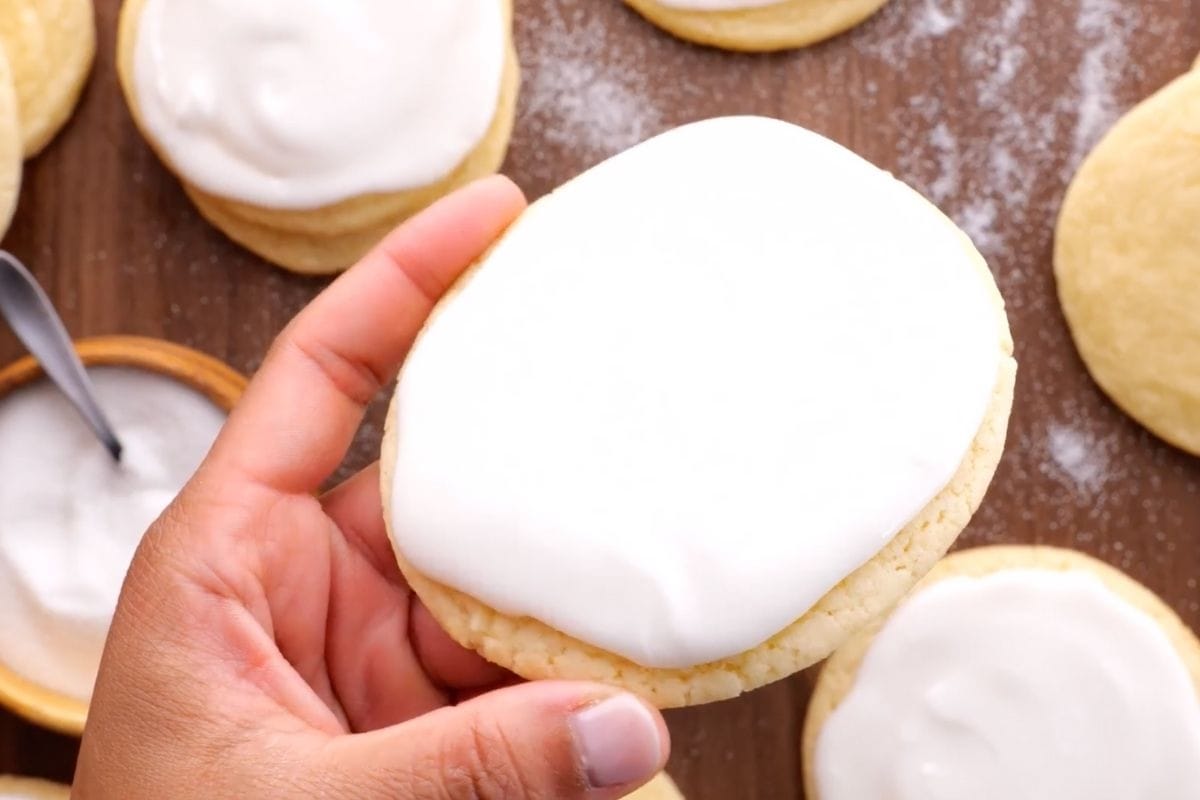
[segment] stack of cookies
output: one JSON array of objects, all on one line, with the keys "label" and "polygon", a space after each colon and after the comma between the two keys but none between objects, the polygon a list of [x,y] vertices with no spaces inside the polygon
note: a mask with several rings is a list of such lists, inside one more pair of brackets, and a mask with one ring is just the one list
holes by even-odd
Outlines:
[{"label": "stack of cookies", "polygon": [[253,3],[212,14],[207,3],[191,0],[127,0],[121,10],[117,63],[125,96],[138,127],[206,219],[238,243],[276,265],[307,274],[337,273],[353,264],[398,223],[450,191],[498,169],[505,156],[515,116],[519,69],[511,37],[511,0],[454,0],[414,9],[411,3],[365,2],[298,13],[286,2]]}]

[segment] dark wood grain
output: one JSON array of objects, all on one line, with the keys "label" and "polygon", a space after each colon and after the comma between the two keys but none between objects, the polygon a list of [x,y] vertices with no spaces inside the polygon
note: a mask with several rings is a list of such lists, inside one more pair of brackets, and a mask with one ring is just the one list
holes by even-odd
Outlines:
[{"label": "dark wood grain", "polygon": [[[759,113],[788,118],[832,136],[915,185],[966,226],[986,253],[1009,304],[1021,368],[1010,442],[991,494],[959,546],[998,542],[1041,542],[1079,547],[1130,572],[1157,592],[1193,626],[1200,625],[1200,462],[1157,441],[1115,410],[1090,381],[1075,354],[1055,300],[1050,260],[1055,213],[1078,158],[1117,114],[1185,69],[1200,48],[1200,0],[897,0],[859,30],[806,51],[772,56],[735,55],[693,47],[659,33],[614,0],[516,0],[518,39],[525,67],[521,113],[506,171],[535,197],[622,147],[675,124],[716,114]],[[200,220],[134,130],[118,91],[113,65],[116,0],[96,0],[101,42],[95,74],[70,128],[27,169],[18,217],[3,244],[31,264],[76,335],[123,333],[165,337],[224,358],[239,370],[255,370],[275,332],[324,285],[273,269],[234,246]],[[798,736],[813,674],[806,674],[734,701],[669,714],[675,743],[672,771],[693,800],[793,800],[800,798]],[[0,770],[70,779],[76,745],[0,713]],[[347,471],[371,461],[378,444],[382,406],[377,402],[350,457]],[[0,330],[0,362],[20,355],[16,341]]]}]

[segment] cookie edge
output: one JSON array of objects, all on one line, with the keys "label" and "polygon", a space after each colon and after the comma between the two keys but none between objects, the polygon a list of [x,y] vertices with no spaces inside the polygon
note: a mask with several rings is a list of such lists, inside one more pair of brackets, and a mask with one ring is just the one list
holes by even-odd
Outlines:
[{"label": "cookie edge", "polygon": [[626,4],[649,22],[678,38],[697,44],[739,52],[769,52],[806,47],[836,36],[860,25],[883,8],[890,0],[785,0],[768,6],[712,11],[672,8],[652,0],[625,0]]}]

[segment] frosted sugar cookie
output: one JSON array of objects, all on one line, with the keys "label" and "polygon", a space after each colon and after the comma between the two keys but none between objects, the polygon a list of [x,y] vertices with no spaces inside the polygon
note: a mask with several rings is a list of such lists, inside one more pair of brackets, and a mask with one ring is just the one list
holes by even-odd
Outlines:
[{"label": "frosted sugar cookie", "polygon": [[33,157],[45,147],[71,116],[91,69],[95,52],[95,34],[94,11],[91,0],[0,0],[0,45],[8,54],[18,101],[24,157]]},{"label": "frosted sugar cookie", "polygon": [[771,51],[799,47],[819,42],[858,25],[885,5],[888,0],[625,0],[628,4],[649,20],[679,37],[699,43],[732,50],[755,51]]},{"label": "frosted sugar cookie", "polygon": [[684,800],[683,796],[670,778],[665,773],[660,775],[635,792],[627,796],[625,800]]},{"label": "frosted sugar cookie", "polygon": [[9,228],[18,199],[22,172],[22,143],[18,119],[18,106],[11,72],[3,47],[0,47],[0,241]]},{"label": "frosted sugar cookie", "polygon": [[1058,223],[1055,251],[1055,272],[1062,306],[1081,356],[1098,384],[1120,407],[1163,439],[1193,453],[1200,454],[1200,271],[1200,159],[1196,156],[1200,133],[1200,72],[1189,72],[1151,97],[1122,118],[1085,161],[1068,190]]},{"label": "frosted sugar cookie", "polygon": [[852,640],[825,663],[812,700],[803,741],[807,796],[819,800],[860,800],[867,797],[1092,800],[1190,800],[1200,793],[1200,642],[1158,598],[1125,575],[1091,558],[1069,551],[1037,547],[996,547],[956,553],[938,565],[888,619]]},{"label": "frosted sugar cookie", "polygon": [[169,168],[178,175],[202,214],[236,241],[276,264],[301,272],[326,273],[347,268],[393,226],[447,192],[498,169],[506,151],[514,119],[519,72],[511,35],[511,0],[448,0],[434,4],[408,0],[362,0],[337,4],[275,0],[247,4],[230,0],[126,0],[121,16],[118,64],[123,89],[138,126]]},{"label": "frosted sugar cookie", "polygon": [[70,793],[69,787],[39,779],[0,775],[0,800],[68,800]]},{"label": "frosted sugar cookie", "polygon": [[524,676],[598,679],[627,687],[665,707],[723,699],[790,674],[823,658],[874,616],[890,607],[946,551],[981,501],[1003,447],[1015,370],[1003,304],[986,265],[966,236],[917,193],[843,148],[815,133],[777,120],[743,117],[710,120],[671,131],[599,165],[532,206],[437,311],[405,364],[390,413],[382,461],[385,512],[401,567],[430,610],[458,641]]}]

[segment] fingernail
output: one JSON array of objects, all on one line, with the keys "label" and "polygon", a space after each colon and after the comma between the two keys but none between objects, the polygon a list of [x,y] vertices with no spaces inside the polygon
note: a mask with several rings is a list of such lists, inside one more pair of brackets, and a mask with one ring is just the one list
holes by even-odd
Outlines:
[{"label": "fingernail", "polygon": [[631,695],[618,695],[577,711],[572,717],[571,724],[577,748],[588,780],[593,788],[608,788],[646,780],[658,771],[662,752],[661,734],[655,717],[647,707]]}]

